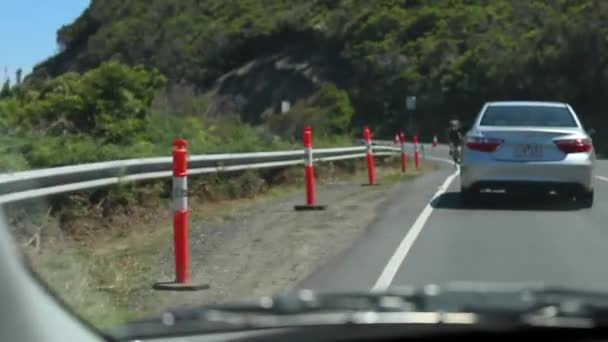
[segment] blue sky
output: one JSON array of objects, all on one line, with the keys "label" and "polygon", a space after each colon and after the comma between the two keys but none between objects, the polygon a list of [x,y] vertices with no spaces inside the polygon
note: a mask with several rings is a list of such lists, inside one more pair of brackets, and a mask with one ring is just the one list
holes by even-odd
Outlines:
[{"label": "blue sky", "polygon": [[23,69],[24,75],[30,72],[33,66],[57,52],[56,35],[57,30],[64,24],[70,23],[84,11],[89,4],[91,0],[0,0],[0,80],[4,82],[4,68],[8,68],[9,75],[12,81],[14,80],[14,72],[19,68]]}]

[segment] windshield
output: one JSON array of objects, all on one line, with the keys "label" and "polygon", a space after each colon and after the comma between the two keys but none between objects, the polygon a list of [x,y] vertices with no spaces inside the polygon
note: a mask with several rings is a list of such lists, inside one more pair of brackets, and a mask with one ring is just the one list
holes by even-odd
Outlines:
[{"label": "windshield", "polygon": [[504,105],[505,106],[488,106],[481,119],[480,125],[485,126],[526,126],[549,127],[578,127],[574,119],[568,108],[564,106],[545,106],[535,105],[531,106],[521,105],[510,106]]},{"label": "windshield", "polygon": [[[165,311],[244,302],[305,289],[315,292],[383,292],[406,286],[468,282],[558,286],[569,289],[608,292],[606,213],[608,204],[608,119],[605,102],[608,85],[608,46],[606,22],[608,7],[600,0],[563,1],[267,0],[78,0],[58,1],[2,1],[0,28],[0,203],[15,244],[36,275],[75,315],[105,334],[142,320],[160,318]],[[460,123],[458,135],[448,127],[452,119]]]}]

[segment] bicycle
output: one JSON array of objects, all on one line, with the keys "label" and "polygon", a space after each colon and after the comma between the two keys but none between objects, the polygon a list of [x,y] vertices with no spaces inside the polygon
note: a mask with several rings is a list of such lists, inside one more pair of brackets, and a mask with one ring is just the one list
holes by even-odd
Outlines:
[{"label": "bicycle", "polygon": [[453,159],[454,163],[460,165],[462,161],[462,145],[458,144],[450,144],[450,152],[449,152]]}]

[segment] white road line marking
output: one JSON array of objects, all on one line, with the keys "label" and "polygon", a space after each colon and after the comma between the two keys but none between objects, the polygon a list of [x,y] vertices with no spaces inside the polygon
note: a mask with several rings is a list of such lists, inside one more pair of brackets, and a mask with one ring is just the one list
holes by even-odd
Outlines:
[{"label": "white road line marking", "polygon": [[598,176],[596,174],[595,178],[608,182],[608,177]]},{"label": "white road line marking", "polygon": [[432,213],[433,209],[431,205],[432,201],[443,194],[445,192],[459,172],[458,166],[456,172],[447,177],[446,179],[420,214],[408,232],[405,236],[388,262],[380,276],[377,280],[372,289],[372,291],[381,291],[385,290],[389,287],[411,248]]},{"label": "white road line marking", "polygon": [[448,163],[449,164],[454,165],[454,163],[452,159],[440,158],[442,157],[427,156],[426,159],[442,162]]}]

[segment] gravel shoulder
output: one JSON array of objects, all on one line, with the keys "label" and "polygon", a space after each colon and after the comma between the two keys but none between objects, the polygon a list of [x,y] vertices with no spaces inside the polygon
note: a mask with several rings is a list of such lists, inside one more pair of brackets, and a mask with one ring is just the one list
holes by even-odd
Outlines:
[{"label": "gravel shoulder", "polygon": [[[209,289],[191,293],[167,293],[160,307],[170,307],[207,304],[253,299],[289,290],[331,259],[349,247],[364,234],[369,224],[374,220],[378,208],[396,189],[395,185],[418,175],[414,172],[401,177],[394,169],[379,168],[377,177],[384,182],[376,186],[364,186],[356,180],[325,183],[317,189],[318,203],[329,205],[326,211],[294,211],[294,205],[303,203],[305,196],[300,192],[241,207],[229,218],[217,218],[193,221],[190,226],[192,274],[193,281],[210,285]],[[167,248],[162,257],[163,277],[171,279],[173,270],[172,248]],[[431,172],[437,167],[433,164],[426,164],[421,172]]]}]

